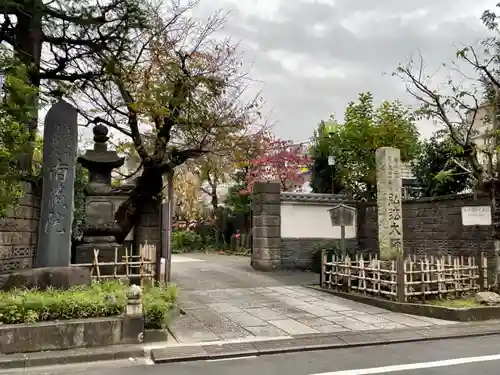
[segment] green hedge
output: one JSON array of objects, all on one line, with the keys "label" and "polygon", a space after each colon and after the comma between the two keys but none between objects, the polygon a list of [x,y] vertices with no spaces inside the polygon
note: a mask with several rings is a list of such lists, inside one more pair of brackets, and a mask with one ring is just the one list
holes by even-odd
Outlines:
[{"label": "green hedge", "polygon": [[178,289],[174,286],[170,286],[166,288],[160,287],[146,287],[142,299],[144,311],[145,327],[149,329],[156,329],[165,328],[168,324],[168,314],[172,307],[178,296]]},{"label": "green hedge", "polygon": [[[0,323],[7,324],[32,323],[43,321],[48,321],[97,317],[105,317],[121,315],[125,312],[127,286],[117,281],[108,281],[106,282],[96,282],[89,286],[80,286],[67,290],[47,290],[43,291],[18,289],[8,292],[0,292]],[[167,317],[176,300],[178,293],[176,286],[171,285],[166,288],[162,286],[145,287],[142,298],[146,328],[163,328],[167,323]]]},{"label": "green hedge", "polygon": [[193,231],[181,230],[177,230],[172,233],[172,253],[182,253],[196,251],[200,251],[204,245],[204,241],[202,236]]}]

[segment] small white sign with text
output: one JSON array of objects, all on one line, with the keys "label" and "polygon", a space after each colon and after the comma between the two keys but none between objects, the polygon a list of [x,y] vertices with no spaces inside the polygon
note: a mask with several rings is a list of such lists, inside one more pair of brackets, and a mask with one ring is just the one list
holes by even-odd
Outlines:
[{"label": "small white sign with text", "polygon": [[490,206],[467,206],[461,208],[462,225],[467,226],[476,226],[474,225],[483,226],[487,226],[492,225],[492,221],[491,208]]}]

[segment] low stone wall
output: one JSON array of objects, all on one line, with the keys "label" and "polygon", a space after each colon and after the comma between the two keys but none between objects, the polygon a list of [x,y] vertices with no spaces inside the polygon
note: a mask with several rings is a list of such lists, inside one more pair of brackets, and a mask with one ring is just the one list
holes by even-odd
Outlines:
[{"label": "low stone wall", "polygon": [[[430,254],[438,256],[445,255],[459,255],[470,256],[472,252],[482,251],[488,253],[493,253],[492,227],[480,227],[477,231],[474,227],[462,225],[461,210],[462,206],[491,205],[489,197],[480,197],[476,199],[471,195],[447,196],[407,200],[403,202],[403,246],[405,254],[413,254],[417,255]],[[375,203],[358,203],[358,235],[360,248],[377,251],[378,247],[377,207]]]},{"label": "low stone wall", "polygon": [[[270,270],[279,268],[292,269],[313,269],[315,249],[340,246],[339,233],[333,233],[341,229],[331,227],[327,210],[341,202],[357,209],[357,215],[354,231],[346,228],[347,248],[378,252],[378,222],[376,202],[356,202],[347,200],[343,195],[279,193],[279,184],[267,183],[259,183],[254,186],[253,205],[253,234],[252,263],[255,269]],[[405,254],[420,255],[461,255],[468,256],[482,252],[487,253],[489,269],[494,267],[493,254],[493,227],[463,227],[461,216],[461,208],[465,206],[491,205],[490,199],[484,196],[475,198],[471,195],[448,196],[407,200],[403,202],[403,244]],[[290,209],[291,205],[314,207],[318,209],[299,210]]]},{"label": "low stone wall", "polygon": [[144,322],[142,317],[111,317],[109,318],[96,318],[28,324],[0,325],[0,354],[24,353],[54,350],[61,350],[81,348],[98,347],[120,344],[131,344],[143,342]]},{"label": "low stone wall", "polygon": [[7,217],[0,221],[0,274],[22,268],[32,268],[34,256],[35,257],[40,216],[40,198],[34,188],[34,184],[27,182],[23,182],[23,188],[26,194],[20,199],[18,207],[7,214]]},{"label": "low stone wall", "polygon": [[[340,248],[340,240],[305,238],[281,238],[281,268],[286,269],[309,270],[314,269],[314,254],[318,249],[335,248]],[[348,239],[346,242],[346,249],[354,249],[358,247],[358,243],[357,239]]]},{"label": "low stone wall", "polygon": [[[256,183],[254,187],[252,199],[253,209],[253,232],[252,265],[255,269],[266,271],[277,269],[313,269],[316,250],[320,248],[340,246],[340,229],[331,227],[327,210],[341,203],[349,203],[343,195],[280,193],[280,184],[268,183]],[[346,248],[357,248],[357,243],[355,226],[346,228]],[[310,235],[304,230],[309,228]],[[290,220],[291,216],[297,222]],[[296,210],[292,207],[301,208]]]}]

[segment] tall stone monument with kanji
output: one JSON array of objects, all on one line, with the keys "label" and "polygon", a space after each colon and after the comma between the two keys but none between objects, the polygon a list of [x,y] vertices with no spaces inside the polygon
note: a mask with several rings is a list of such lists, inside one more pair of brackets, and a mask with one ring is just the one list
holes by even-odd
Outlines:
[{"label": "tall stone monument with kanji", "polygon": [[38,268],[49,267],[66,267],[70,265],[71,259],[71,234],[74,204],[74,187],[76,154],[78,137],[77,126],[77,111],[75,107],[61,99],[51,107],[46,116],[44,126],[43,167],[42,172],[43,180],[43,186],[41,202],[41,215],[39,225],[36,265]]},{"label": "tall stone monument with kanji", "polygon": [[395,260],[403,255],[403,233],[402,210],[402,195],[401,158],[399,149],[390,147],[383,147],[376,150],[376,168],[377,190],[378,233],[380,256],[381,260]]}]

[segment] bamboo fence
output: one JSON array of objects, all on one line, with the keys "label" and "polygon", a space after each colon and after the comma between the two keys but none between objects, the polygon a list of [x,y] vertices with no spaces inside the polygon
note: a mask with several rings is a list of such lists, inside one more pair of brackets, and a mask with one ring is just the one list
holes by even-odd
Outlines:
[{"label": "bamboo fence", "polygon": [[[93,258],[91,263],[72,264],[71,267],[86,267],[90,269],[91,277],[96,280],[117,279],[125,279],[138,278],[142,287],[146,280],[154,280],[155,276],[156,252],[156,246],[150,244],[146,243],[139,246],[139,254],[135,256],[129,247],[119,248],[115,248],[113,254],[113,260],[104,260],[100,259],[101,252],[97,249],[93,249]],[[105,258],[109,258],[109,253],[107,253]],[[110,268],[113,271],[109,272]]]},{"label": "bamboo fence", "polygon": [[335,289],[347,292],[353,291],[361,293],[387,297],[395,300],[438,299],[452,296],[456,297],[487,289],[487,259],[482,253],[479,257],[449,256],[436,257],[432,256],[417,257],[413,256],[401,260],[383,261],[373,254],[340,255],[328,253],[324,251],[322,255],[322,287],[328,289]]}]

